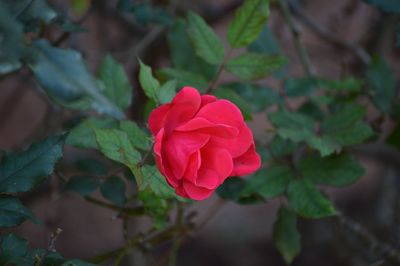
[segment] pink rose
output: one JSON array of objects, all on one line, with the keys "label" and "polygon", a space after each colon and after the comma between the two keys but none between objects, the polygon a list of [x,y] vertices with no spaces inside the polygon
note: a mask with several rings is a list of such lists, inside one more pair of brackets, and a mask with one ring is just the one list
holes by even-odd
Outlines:
[{"label": "pink rose", "polygon": [[261,162],[260,157],[256,152],[252,133],[245,123],[240,110],[231,102],[227,100],[219,100],[213,95],[200,95],[196,89],[189,87],[184,87],[174,98],[171,103],[162,105],[151,112],[149,119],[149,128],[155,139],[154,151],[156,155],[156,162],[159,170],[165,177],[167,181],[175,190],[178,195],[196,200],[202,200],[208,197],[230,176],[242,176],[255,172],[260,166]]}]

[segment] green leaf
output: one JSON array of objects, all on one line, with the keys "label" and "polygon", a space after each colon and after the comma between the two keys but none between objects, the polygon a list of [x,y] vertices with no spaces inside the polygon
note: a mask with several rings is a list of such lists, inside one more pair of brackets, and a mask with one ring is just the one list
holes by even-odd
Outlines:
[{"label": "green leaf", "polygon": [[217,192],[220,197],[224,199],[233,201],[240,204],[252,204],[261,203],[265,201],[259,194],[255,193],[249,194],[251,193],[243,193],[243,190],[246,188],[247,182],[241,178],[237,177],[233,177],[225,180],[223,184],[218,187]]},{"label": "green leaf", "polygon": [[246,80],[251,80],[260,79],[265,77],[269,75],[287,63],[287,59],[281,56],[269,55],[253,53],[243,53],[237,57],[229,60],[226,66],[226,70],[238,77],[238,78]]},{"label": "green leaf", "polygon": [[285,92],[288,97],[298,97],[302,96],[311,95],[315,90],[317,85],[315,80],[316,79],[307,77],[303,78],[289,78],[284,81],[284,85]]},{"label": "green leaf", "polygon": [[283,257],[286,263],[291,264],[295,257],[300,254],[301,248],[301,244],[300,240],[301,236],[297,228],[297,217],[295,213],[289,209],[284,206],[281,206],[278,212],[278,216],[274,224],[273,231],[273,240],[275,245]]},{"label": "green leaf", "polygon": [[119,124],[114,119],[108,118],[100,118],[102,119],[91,117],[84,120],[71,130],[66,140],[66,144],[77,147],[82,148],[92,148],[97,149],[98,146],[96,141],[95,130],[96,129],[116,128]]},{"label": "green leaf", "polygon": [[244,83],[230,83],[223,86],[224,87],[231,88],[245,100],[246,100],[253,112],[260,112],[264,110],[268,107],[274,104],[280,103],[282,101],[278,93],[271,88],[252,84]]},{"label": "green leaf", "polygon": [[317,189],[311,181],[304,179],[295,179],[290,182],[288,189],[287,195],[290,206],[300,215],[307,218],[320,218],[328,216],[337,215],[334,207],[330,200],[328,199],[320,192]]},{"label": "green leaf", "polygon": [[392,106],[393,102],[395,98],[396,88],[396,80],[394,74],[386,61],[382,58],[375,57],[372,61],[367,70],[366,75],[369,85],[372,91],[371,94],[372,99],[377,107],[383,112],[389,112]]},{"label": "green leaf", "polygon": [[248,195],[253,193],[257,193],[264,197],[268,199],[276,197],[284,193],[289,183],[294,177],[292,171],[286,166],[278,166],[274,166],[268,167],[264,170],[260,171],[256,174],[252,176],[248,179],[246,187],[242,190],[242,195]]},{"label": "green leaf", "polygon": [[66,50],[54,47],[44,40],[38,40],[33,43],[33,49],[35,52],[35,56],[29,64],[37,79],[40,84],[46,92],[48,94],[59,103],[69,108],[78,109],[87,109],[91,107],[101,114],[106,114],[119,119],[124,117],[123,112],[106,97],[102,93],[98,81],[88,72],[80,54],[73,50]]},{"label": "green leaf", "polygon": [[47,176],[53,172],[55,164],[62,156],[62,150],[65,139],[65,135],[60,135],[56,136],[51,136],[40,142],[33,144],[27,150],[17,153],[9,154],[0,162],[0,192],[7,192],[11,193],[28,191],[43,180]]},{"label": "green leaf", "polygon": [[113,160],[121,163],[129,167],[134,167],[140,162],[141,158],[140,154],[133,146],[129,140],[127,133],[123,131],[116,129],[96,129],[95,132],[96,138],[101,151],[105,156]]},{"label": "green leaf", "polygon": [[132,88],[123,66],[116,61],[108,54],[101,63],[99,74],[100,79],[104,82],[105,88],[104,95],[113,103],[123,109],[125,109],[131,104],[132,98]]},{"label": "green leaf", "polygon": [[235,16],[233,20],[229,26],[227,35],[228,41],[231,47],[236,48],[243,47],[249,44],[255,40],[258,36],[262,30],[263,26],[266,22],[268,18],[269,14],[269,1],[265,0],[246,0],[242,6],[236,11]]},{"label": "green leaf", "polygon": [[386,144],[387,143],[397,148],[398,149],[400,149],[400,126],[398,123],[386,140]]},{"label": "green leaf", "polygon": [[242,113],[245,120],[252,120],[252,110],[250,110],[249,105],[241,96],[234,91],[228,88],[218,88],[214,93],[215,96],[222,99],[226,99],[230,101],[235,104],[239,108]]},{"label": "green leaf", "polygon": [[187,25],[185,20],[181,19],[177,19],[173,26],[168,30],[167,36],[168,44],[172,61],[174,66],[179,69],[189,71],[193,73],[199,73],[203,75],[209,79],[212,79],[216,73],[217,67],[206,62],[198,56],[195,53],[190,40],[186,31]]},{"label": "green leaf", "polygon": [[124,181],[117,177],[113,176],[111,176],[106,179],[101,185],[100,189],[103,196],[104,197],[115,204],[120,206],[121,205],[125,204],[126,200],[126,187]]},{"label": "green leaf", "polygon": [[365,2],[372,5],[377,7],[387,12],[400,13],[400,2],[397,0],[362,0]]},{"label": "green leaf", "polygon": [[28,243],[26,240],[19,237],[13,234],[8,234],[6,235],[2,235],[0,239],[0,265],[14,265],[21,262],[21,258],[25,256],[28,251]]},{"label": "green leaf", "polygon": [[398,24],[396,28],[396,38],[395,36],[396,40],[396,47],[398,47],[399,49],[400,45],[400,24]]},{"label": "green leaf", "polygon": [[207,25],[203,18],[193,12],[189,12],[187,20],[188,20],[188,33],[195,51],[198,56],[203,59],[207,62],[215,65],[219,64],[223,61],[224,57],[224,48],[222,43],[211,27]]},{"label": "green leaf", "polygon": [[164,68],[157,72],[159,73],[160,78],[167,80],[171,80],[172,79],[177,80],[178,84],[176,85],[180,88],[182,88],[186,86],[190,86],[195,88],[202,92],[203,91],[208,87],[208,83],[207,81],[201,74],[179,69],[169,68]]},{"label": "green leaf", "polygon": [[144,92],[148,98],[152,99],[157,102],[159,102],[158,95],[158,91],[160,87],[160,84],[158,80],[153,76],[151,68],[143,63],[139,60],[140,67],[139,76],[139,81],[141,85]]},{"label": "green leaf", "polygon": [[30,219],[34,221],[37,221],[32,212],[21,203],[17,198],[5,196],[0,196],[0,227],[9,227],[16,226],[20,224],[27,219]]},{"label": "green leaf", "polygon": [[251,43],[248,47],[249,52],[262,53],[272,55],[281,55],[282,53],[280,47],[281,46],[273,33],[268,27],[267,25],[264,25],[261,33],[255,41]]},{"label": "green leaf", "polygon": [[96,190],[100,185],[100,182],[98,178],[90,176],[72,176],[68,181],[65,187],[66,191],[71,191],[79,194],[82,196],[86,196],[90,194]]},{"label": "green leaf", "polygon": [[291,154],[295,151],[298,146],[298,144],[289,140],[281,138],[279,135],[275,135],[275,136],[269,144],[268,142],[267,156],[266,160],[271,160],[272,162],[275,158],[285,156]]},{"label": "green leaf", "polygon": [[352,184],[358,180],[358,178],[365,174],[364,170],[353,156],[346,154],[339,155],[334,155],[327,157],[322,158],[318,156],[307,156],[302,158],[298,163],[297,167],[303,177],[309,179],[314,183],[319,184],[335,186],[347,186]]},{"label": "green leaf", "polygon": [[165,83],[160,87],[158,95],[158,98],[161,104],[163,104],[171,102],[171,101],[176,94],[177,82],[176,80],[170,80]]},{"label": "green leaf", "polygon": [[164,228],[168,221],[170,207],[167,201],[163,198],[159,196],[152,191],[148,189],[146,189],[139,192],[138,198],[141,200],[146,211],[146,213],[150,214],[153,220],[154,226],[158,229]]},{"label": "green leaf", "polygon": [[120,129],[127,134],[128,137],[131,143],[134,147],[142,150],[146,150],[150,149],[150,136],[143,131],[134,121],[129,121],[125,120],[120,122]]},{"label": "green leaf", "polygon": [[145,165],[140,169],[142,170],[143,178],[143,182],[139,187],[140,190],[143,190],[147,188],[154,192],[157,195],[163,198],[177,198],[179,199],[180,197],[176,195],[174,191],[168,184],[165,179],[158,170],[156,166]]}]

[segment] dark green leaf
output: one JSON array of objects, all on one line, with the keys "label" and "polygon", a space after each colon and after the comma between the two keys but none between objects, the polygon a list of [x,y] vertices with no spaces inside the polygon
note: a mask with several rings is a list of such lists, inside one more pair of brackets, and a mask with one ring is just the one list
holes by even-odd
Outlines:
[{"label": "dark green leaf", "polygon": [[298,144],[289,140],[281,138],[278,134],[273,139],[268,145],[267,154],[268,158],[267,156],[266,160],[274,160],[274,158],[281,157],[287,155],[288,155],[294,152],[298,146]]},{"label": "dark green leaf", "polygon": [[389,136],[388,137],[386,141],[389,144],[397,148],[398,149],[400,149],[400,125],[398,124],[393,130]]},{"label": "dark green leaf", "polygon": [[167,201],[163,198],[162,198],[149,189],[146,189],[139,192],[138,198],[141,200],[146,211],[153,219],[154,226],[158,229],[164,228],[168,221],[169,215],[168,211],[170,209]]},{"label": "dark green leaf", "polygon": [[261,79],[269,75],[287,63],[286,58],[280,56],[260,54],[254,53],[243,53],[237,57],[229,60],[226,66],[226,70],[240,78],[240,79],[249,80]]},{"label": "dark green leaf", "polygon": [[120,124],[120,129],[126,133],[130,141],[134,147],[142,150],[146,150],[150,149],[150,136],[143,131],[134,121],[129,121],[125,120],[127,121],[121,121]]},{"label": "dark green leaf", "polygon": [[327,157],[322,158],[318,156],[307,156],[302,158],[299,162],[297,166],[303,177],[308,179],[315,183],[320,184],[336,186],[347,186],[352,184],[358,180],[365,172],[356,159],[350,155],[343,154],[339,155],[334,155]]},{"label": "dark green leaf", "polygon": [[294,177],[292,171],[286,166],[276,166],[267,167],[265,170],[260,171],[254,175],[249,178],[246,187],[242,190],[242,195],[246,195],[254,193],[257,193],[268,199],[276,197],[282,194],[286,189],[289,183]]},{"label": "dark green leaf", "polygon": [[11,193],[18,192],[24,192],[29,190],[53,172],[55,163],[62,157],[62,150],[65,139],[65,135],[61,135],[57,136],[51,136],[40,142],[34,144],[24,151],[17,153],[7,155],[0,163],[0,192],[7,192]]},{"label": "dark green leaf", "polygon": [[396,32],[395,35],[396,33],[395,39],[396,37],[396,45],[399,49],[400,47],[400,24],[398,24],[396,28]]},{"label": "dark green leaf", "polygon": [[33,221],[37,221],[32,212],[21,203],[17,198],[5,196],[0,196],[0,227],[9,227],[16,226],[20,224],[27,219],[31,219]]},{"label": "dark green leaf", "polygon": [[22,258],[25,256],[28,251],[28,244],[26,240],[19,237],[13,234],[5,234],[7,235],[2,235],[0,239],[0,265],[14,265],[21,262]]},{"label": "dark green leaf", "polygon": [[397,0],[362,0],[367,3],[375,6],[387,12],[391,12],[400,13],[400,2]]},{"label": "dark green leaf", "polygon": [[141,168],[143,176],[143,182],[144,183],[140,184],[139,189],[143,190],[147,188],[154,192],[157,195],[163,198],[179,198],[175,193],[173,189],[169,186],[165,179],[158,170],[156,166],[145,165],[145,166]]},{"label": "dark green leaf", "polygon": [[295,257],[299,254],[301,249],[300,234],[297,228],[297,218],[296,214],[284,206],[282,206],[279,210],[277,219],[274,224],[273,231],[273,240],[275,245],[287,263],[291,264]]},{"label": "dark green leaf", "polygon": [[288,189],[288,197],[289,205],[300,215],[307,218],[320,218],[328,216],[337,215],[334,207],[330,200],[327,198],[320,192],[317,189],[311,181],[304,179],[295,179],[290,182]]},{"label": "dark green leaf", "polygon": [[71,130],[66,140],[66,144],[81,148],[97,148],[97,145],[95,133],[95,129],[117,128],[118,122],[113,119],[109,118],[100,118],[102,119],[91,117],[84,120]]},{"label": "dark green leaf", "polygon": [[160,85],[159,81],[155,78],[154,77],[152,73],[152,69],[148,66],[143,63],[139,60],[140,65],[139,78],[140,83],[144,92],[148,98],[152,99],[157,102],[159,102],[158,95],[158,91],[160,87]]},{"label": "dark green leaf", "polygon": [[269,4],[267,0],[246,0],[242,6],[238,8],[236,12],[233,20],[229,26],[227,36],[229,43],[231,47],[236,48],[242,47],[247,45],[254,41],[258,36],[262,30],[263,26],[266,22],[269,15]]},{"label": "dark green leaf", "polygon": [[218,187],[217,192],[220,197],[224,199],[233,201],[240,204],[250,204],[261,203],[265,201],[261,196],[256,193],[251,194],[247,193],[243,193],[243,189],[245,189],[247,182],[241,178],[237,177],[232,177],[227,179],[226,179],[222,185]]},{"label": "dark green leaf", "polygon": [[117,177],[113,176],[111,176],[106,179],[101,185],[100,189],[103,196],[104,197],[110,201],[117,205],[123,205],[126,201],[126,189],[124,181]]},{"label": "dark green leaf", "polygon": [[288,97],[296,97],[310,95],[315,90],[317,85],[315,81],[315,79],[306,77],[307,78],[289,78],[284,81],[284,86],[285,92]]},{"label": "dark green leaf", "polygon": [[366,77],[368,81],[370,87],[372,91],[371,96],[375,104],[381,111],[385,112],[389,112],[394,100],[396,85],[396,80],[394,74],[386,61],[382,58],[375,57],[369,66],[366,73]]},{"label": "dark green leaf", "polygon": [[102,80],[105,86],[104,95],[113,103],[123,109],[125,109],[131,104],[132,96],[132,89],[128,78],[122,65],[116,61],[108,54],[101,63],[99,74],[100,79]]},{"label": "dark green leaf", "polygon": [[93,192],[100,186],[100,182],[98,178],[89,176],[72,176],[68,181],[65,187],[66,191],[71,191],[80,194],[81,196],[85,196],[88,195]]},{"label": "dark green leaf", "polygon": [[138,3],[134,5],[132,10],[130,11],[138,23],[142,25],[146,25],[151,23],[155,23],[163,25],[168,26],[173,23],[172,22],[172,18],[170,14],[165,10],[159,7],[153,6],[148,3],[144,2],[145,3]]},{"label": "dark green leaf", "polygon": [[203,18],[193,12],[189,12],[187,20],[188,20],[188,33],[195,51],[198,56],[203,59],[208,63],[217,65],[221,63],[224,58],[224,48],[222,43],[211,27],[207,25]]},{"label": "dark green leaf", "polygon": [[177,80],[178,84],[177,83],[178,88],[182,88],[186,86],[190,86],[195,88],[199,90],[199,91],[203,91],[207,88],[208,84],[207,81],[201,74],[188,71],[184,70],[169,68],[163,68],[157,73],[161,76],[160,77],[166,80],[170,80],[172,79]]},{"label": "dark green leaf", "polygon": [[249,103],[244,100],[241,96],[234,91],[228,88],[217,88],[219,89],[215,90],[214,95],[222,99],[226,99],[234,103],[241,111],[245,120],[252,120],[252,113],[249,107]]},{"label": "dark green leaf", "polygon": [[35,53],[35,57],[30,64],[30,66],[40,84],[49,95],[58,102],[70,108],[81,109],[87,109],[91,107],[101,114],[107,114],[118,119],[125,117],[123,112],[106,97],[102,93],[98,81],[94,79],[87,69],[80,54],[73,50],[66,50],[53,47],[45,40],[38,40],[33,43]]},{"label": "dark green leaf", "polygon": [[251,43],[248,47],[249,52],[262,53],[273,55],[281,55],[282,53],[278,41],[270,29],[265,25],[261,33],[255,41]]}]

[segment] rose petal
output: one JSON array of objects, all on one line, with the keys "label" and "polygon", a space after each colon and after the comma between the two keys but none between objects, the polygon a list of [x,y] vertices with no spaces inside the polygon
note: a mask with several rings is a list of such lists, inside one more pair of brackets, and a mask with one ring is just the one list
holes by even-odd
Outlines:
[{"label": "rose petal", "polygon": [[200,108],[208,104],[216,101],[217,99],[216,97],[212,95],[206,94],[207,95],[202,95],[201,98],[201,103]]},{"label": "rose petal", "polygon": [[190,120],[186,123],[176,128],[175,130],[184,132],[187,131],[196,131],[200,133],[208,134],[224,138],[232,138],[238,136],[239,132],[239,130],[231,126],[226,125],[222,124],[216,124],[211,122],[204,118],[198,117],[195,118]]},{"label": "rose petal", "polygon": [[188,194],[186,192],[183,187],[184,186],[178,186],[180,187],[176,187],[175,190],[176,194],[180,196],[185,198],[189,198]]},{"label": "rose petal", "polygon": [[198,171],[200,167],[201,163],[201,158],[200,153],[201,152],[197,151],[196,152],[191,155],[190,155],[189,159],[183,178],[193,183],[194,183],[197,178]]},{"label": "rose petal", "polygon": [[209,121],[216,124],[223,124],[231,126],[236,128],[240,128],[244,122],[243,117],[240,111],[234,104],[229,101],[225,100],[218,100],[208,104],[201,108],[195,117],[201,117],[205,118]]},{"label": "rose petal", "polygon": [[218,173],[213,170],[209,169],[200,169],[198,172],[198,176],[195,182],[195,185],[201,187],[213,190],[214,189],[220,184],[219,179],[220,181]]},{"label": "rose petal", "polygon": [[209,135],[197,133],[173,132],[167,139],[166,137],[163,145],[162,158],[164,162],[164,167],[169,169],[172,173],[176,179],[181,179],[183,175],[189,160],[190,155],[197,151],[207,143],[210,137]]},{"label": "rose petal", "polygon": [[250,174],[254,172],[259,169],[261,165],[261,161],[260,156],[256,153],[254,143],[248,150],[248,151],[239,157],[233,159],[234,168],[231,175],[237,176],[241,176]]},{"label": "rose petal", "polygon": [[205,188],[195,186],[195,185],[189,182],[184,181],[183,183],[183,187],[189,198],[196,200],[203,200],[207,198],[212,194],[214,190],[210,190]]},{"label": "rose petal", "polygon": [[218,181],[220,185],[228,176],[230,176],[233,169],[233,162],[232,158],[230,154],[227,150],[215,147],[208,145],[201,150],[202,163],[200,169],[201,170],[209,169],[215,171],[219,177]]},{"label": "rose petal", "polygon": [[153,136],[154,136],[158,133],[160,129],[164,127],[165,121],[167,115],[170,110],[171,106],[170,104],[166,104],[156,108],[150,113],[148,122],[149,126],[149,128]]}]

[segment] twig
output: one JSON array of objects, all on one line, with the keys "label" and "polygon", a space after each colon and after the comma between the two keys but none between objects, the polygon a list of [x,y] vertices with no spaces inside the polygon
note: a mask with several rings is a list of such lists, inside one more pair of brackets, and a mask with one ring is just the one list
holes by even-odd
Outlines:
[{"label": "twig", "polygon": [[216,74],[214,78],[210,83],[205,92],[206,94],[210,93],[216,84],[222,73],[228,60],[229,60],[230,55],[232,52],[232,48],[230,48],[224,58],[222,62],[219,66]]},{"label": "twig", "polygon": [[38,261],[35,265],[37,266],[41,266],[48,255],[52,252],[56,252],[55,245],[57,239],[62,232],[63,230],[59,228],[57,228],[50,236],[50,238],[47,250],[46,251],[43,255]]},{"label": "twig", "polygon": [[347,49],[353,52],[364,64],[368,65],[371,60],[371,56],[361,47],[356,44],[350,43],[343,40],[331,34],[332,33],[312,19],[306,16],[299,6],[298,4],[289,2],[289,4],[293,11],[295,15],[299,18],[301,23],[302,23],[323,40],[324,40],[338,47],[343,49]]},{"label": "twig", "polygon": [[314,75],[312,66],[308,55],[304,45],[303,44],[300,39],[300,34],[294,23],[292,15],[289,8],[289,4],[288,4],[287,0],[277,0],[284,18],[291,32],[293,37],[293,41],[297,51],[306,74],[308,77],[312,77]]},{"label": "twig", "polygon": [[127,215],[143,215],[145,212],[143,207],[128,208],[116,206],[117,205],[110,204],[89,196],[85,196],[84,199],[89,202],[97,205],[103,207],[111,209]]}]

